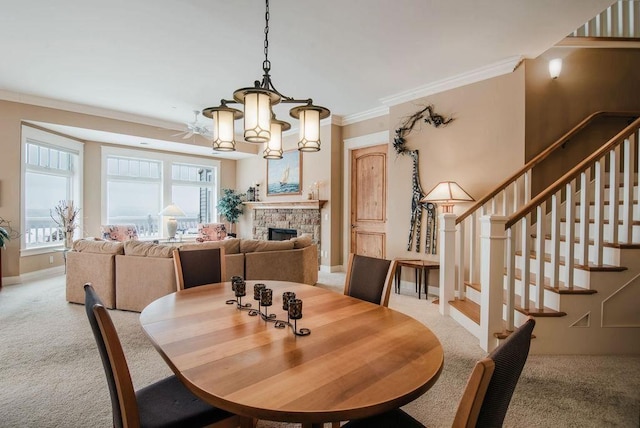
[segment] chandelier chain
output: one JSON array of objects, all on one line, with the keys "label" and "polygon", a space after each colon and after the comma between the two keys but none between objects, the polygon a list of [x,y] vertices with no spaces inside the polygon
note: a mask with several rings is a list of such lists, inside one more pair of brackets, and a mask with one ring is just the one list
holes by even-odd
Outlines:
[{"label": "chandelier chain", "polygon": [[269,43],[268,39],[269,27],[269,20],[270,16],[269,9],[269,0],[266,0],[265,22],[265,26],[264,33],[265,33],[264,48],[265,59],[263,65],[264,72],[270,70],[270,62],[268,58],[268,53]]}]

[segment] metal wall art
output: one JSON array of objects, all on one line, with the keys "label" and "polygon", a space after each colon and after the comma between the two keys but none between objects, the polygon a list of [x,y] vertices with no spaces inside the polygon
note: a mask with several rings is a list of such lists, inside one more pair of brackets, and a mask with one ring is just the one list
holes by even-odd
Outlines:
[{"label": "metal wall art", "polygon": [[447,118],[435,113],[432,105],[429,105],[406,119],[396,131],[393,143],[394,148],[397,154],[411,156],[413,164],[412,187],[411,214],[409,236],[408,240],[407,251],[411,251],[415,238],[415,251],[420,253],[420,247],[421,233],[423,209],[427,210],[427,229],[426,234],[425,253],[436,254],[436,241],[437,237],[436,228],[436,205],[432,203],[421,203],[420,200],[426,196],[421,186],[419,176],[419,153],[417,149],[411,151],[405,147],[406,137],[413,129],[417,122],[421,120],[437,128],[441,126],[445,126],[453,120],[451,117]]}]

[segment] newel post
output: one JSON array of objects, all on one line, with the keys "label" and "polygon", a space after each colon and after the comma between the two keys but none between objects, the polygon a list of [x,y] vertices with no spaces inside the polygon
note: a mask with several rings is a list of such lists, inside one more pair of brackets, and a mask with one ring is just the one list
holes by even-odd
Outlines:
[{"label": "newel post", "polygon": [[440,227],[439,234],[440,252],[439,285],[439,310],[442,315],[449,315],[449,302],[454,300],[455,296],[456,273],[455,242],[456,228],[455,223],[457,216],[452,213],[442,213],[440,216]]},{"label": "newel post", "polygon": [[480,345],[485,351],[490,352],[497,346],[498,342],[493,333],[503,331],[503,292],[505,261],[505,244],[506,238],[505,225],[508,217],[491,215],[480,218],[481,227],[480,260],[481,303],[480,316]]}]

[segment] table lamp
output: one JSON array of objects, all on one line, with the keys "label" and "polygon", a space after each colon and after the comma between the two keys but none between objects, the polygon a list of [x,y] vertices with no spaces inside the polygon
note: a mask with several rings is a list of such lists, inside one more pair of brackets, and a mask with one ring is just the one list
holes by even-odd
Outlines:
[{"label": "table lamp", "polygon": [[463,202],[476,201],[455,182],[449,181],[445,181],[437,184],[424,198],[420,200],[421,203],[430,202],[438,202],[443,208],[444,213],[453,213],[453,206],[455,202]]},{"label": "table lamp", "polygon": [[177,222],[175,217],[182,216],[186,216],[182,209],[172,202],[172,203],[163,209],[158,215],[169,217],[167,221],[167,235],[170,240],[175,239],[177,228]]}]

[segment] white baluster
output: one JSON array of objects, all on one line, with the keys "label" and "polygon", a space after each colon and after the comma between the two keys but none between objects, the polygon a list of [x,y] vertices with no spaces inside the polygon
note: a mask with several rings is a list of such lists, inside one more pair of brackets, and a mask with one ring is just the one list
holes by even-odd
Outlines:
[{"label": "white baluster", "polygon": [[516,259],[514,227],[507,229],[506,254],[507,265],[506,266],[506,272],[507,276],[506,281],[507,290],[506,313],[506,329],[510,331],[514,330],[515,293],[515,257]]},{"label": "white baluster", "polygon": [[552,195],[551,204],[551,216],[550,231],[551,235],[550,250],[550,258],[549,281],[551,287],[558,287],[559,281],[560,238],[560,199],[561,193],[559,190],[556,194]]},{"label": "white baluster", "polygon": [[[602,265],[603,251],[603,246],[604,212],[604,157],[596,162],[594,167],[595,171],[594,188],[594,216],[593,239],[593,263],[597,266]],[[614,218],[612,222],[616,223]]]},{"label": "white baluster", "polygon": [[614,243],[618,243],[619,227],[618,228],[619,218],[619,204],[620,174],[619,170],[620,164],[620,146],[618,145],[610,152],[609,163],[609,190],[608,194],[609,206],[609,226],[610,233],[609,238],[609,242]]},{"label": "white baluster", "polygon": [[622,226],[620,237],[620,242],[631,244],[632,240],[633,197],[634,175],[634,166],[633,162],[634,156],[634,145],[632,139],[626,139],[623,144],[623,186],[621,214]]},{"label": "white baluster", "polygon": [[480,255],[479,255],[477,250],[478,242],[478,232],[477,223],[478,225],[477,211],[472,213],[470,217],[469,230],[469,282],[475,284],[479,283],[478,272],[477,268]]},{"label": "white baluster", "polygon": [[574,180],[571,180],[566,186],[565,209],[566,214],[565,229],[565,255],[565,271],[564,278],[565,286],[572,289],[574,285],[574,272],[575,236],[575,226],[574,222],[575,214],[575,189]]},{"label": "white baluster", "polygon": [[536,209],[537,216],[536,223],[536,233],[537,237],[536,244],[536,256],[537,260],[536,273],[536,279],[537,289],[535,303],[537,309],[543,309],[544,301],[545,260],[545,252],[544,243],[546,231],[545,223],[546,217],[546,202],[542,202]]},{"label": "white baluster", "polygon": [[458,298],[464,301],[466,292],[465,281],[465,247],[466,249],[465,240],[465,229],[464,225],[465,221],[459,223],[457,232],[458,244],[457,242],[458,256],[458,261],[457,268],[458,266],[457,284]]},{"label": "white baluster", "polygon": [[580,216],[579,220],[580,222],[578,235],[580,240],[579,247],[578,258],[581,265],[588,266],[589,262],[589,206],[590,200],[589,169],[588,169],[580,174]]},{"label": "white baluster", "polygon": [[530,288],[530,259],[529,255],[531,246],[531,236],[530,232],[531,214],[526,214],[521,220],[521,251],[522,255],[521,260],[522,260],[521,267],[521,281],[522,285],[521,300],[521,307],[526,310],[529,310],[530,294],[529,292]]}]

